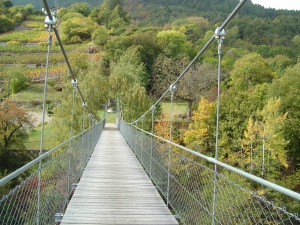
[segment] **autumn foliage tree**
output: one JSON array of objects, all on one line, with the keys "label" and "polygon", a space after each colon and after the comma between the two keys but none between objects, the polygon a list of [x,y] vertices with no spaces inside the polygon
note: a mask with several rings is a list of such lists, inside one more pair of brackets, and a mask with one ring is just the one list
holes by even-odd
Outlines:
[{"label": "autumn foliage tree", "polygon": [[213,114],[215,107],[214,103],[210,102],[206,99],[202,97],[198,105],[198,109],[193,112],[193,118],[192,116],[193,123],[189,124],[189,129],[185,132],[184,137],[184,141],[188,147],[193,149],[201,153],[212,154],[209,152],[213,149],[214,145],[213,141],[215,140],[213,135],[215,126],[214,123],[214,119]]},{"label": "autumn foliage tree", "polygon": [[18,106],[14,103],[7,101],[0,104],[0,124],[1,122],[0,129],[0,155],[1,167],[8,169],[10,168],[10,162],[11,158],[10,149],[24,149],[24,145],[22,139],[27,133],[28,127],[32,126],[33,120],[30,114],[23,109]]}]

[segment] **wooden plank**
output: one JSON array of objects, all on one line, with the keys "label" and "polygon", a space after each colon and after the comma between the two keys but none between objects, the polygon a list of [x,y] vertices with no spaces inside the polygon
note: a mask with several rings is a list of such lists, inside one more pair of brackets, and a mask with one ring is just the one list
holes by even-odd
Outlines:
[{"label": "wooden plank", "polygon": [[69,204],[66,211],[61,224],[83,224],[81,225],[104,224],[126,225],[133,224],[161,224],[172,225],[178,224],[176,220],[167,207],[162,199],[121,134],[117,129],[116,125],[112,124],[107,124],[97,144],[93,154],[88,164]]}]

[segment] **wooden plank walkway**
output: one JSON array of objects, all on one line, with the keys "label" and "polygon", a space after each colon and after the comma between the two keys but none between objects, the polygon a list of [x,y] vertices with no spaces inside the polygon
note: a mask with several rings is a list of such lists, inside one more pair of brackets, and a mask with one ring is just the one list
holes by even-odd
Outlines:
[{"label": "wooden plank walkway", "polygon": [[178,223],[165,204],[138,161],[118,129],[115,124],[106,124],[105,128],[97,144],[93,154],[87,166],[63,217],[61,225],[70,224],[112,224],[116,225],[121,224],[125,225],[134,224],[167,224],[172,225]]}]

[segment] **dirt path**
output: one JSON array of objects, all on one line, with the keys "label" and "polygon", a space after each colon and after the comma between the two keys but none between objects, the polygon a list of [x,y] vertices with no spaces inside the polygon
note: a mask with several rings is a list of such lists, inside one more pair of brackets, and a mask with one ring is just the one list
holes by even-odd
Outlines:
[{"label": "dirt path", "polygon": [[[30,113],[33,117],[35,119],[34,126],[36,127],[42,123],[43,114],[42,111],[38,112],[34,111],[36,112],[30,112]],[[50,122],[52,118],[50,117],[46,114],[45,117],[45,122]]]}]

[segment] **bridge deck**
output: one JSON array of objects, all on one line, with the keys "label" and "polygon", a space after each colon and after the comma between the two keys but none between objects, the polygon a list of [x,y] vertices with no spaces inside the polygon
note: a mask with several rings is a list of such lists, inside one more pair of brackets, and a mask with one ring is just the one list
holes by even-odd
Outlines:
[{"label": "bridge deck", "polygon": [[121,134],[117,129],[116,125],[112,124],[107,124],[97,144],[94,152],[86,168],[66,211],[61,224],[135,224],[178,224],[174,217],[168,209],[131,150]]}]

